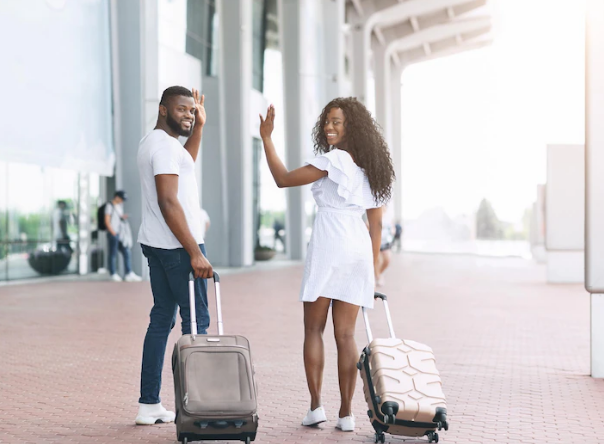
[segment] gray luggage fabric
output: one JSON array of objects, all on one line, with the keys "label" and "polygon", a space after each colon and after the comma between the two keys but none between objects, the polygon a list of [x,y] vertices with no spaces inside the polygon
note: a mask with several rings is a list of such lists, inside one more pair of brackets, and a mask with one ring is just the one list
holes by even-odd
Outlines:
[{"label": "gray luggage fabric", "polygon": [[[214,278],[217,301],[218,335],[197,335],[194,305],[194,293],[190,295],[192,334],[182,336],[175,345],[172,360],[172,366],[174,378],[176,413],[175,423],[178,441],[183,443],[206,440],[240,440],[248,443],[255,440],[258,425],[256,387],[249,343],[245,337],[236,335],[224,335],[222,329],[222,319],[220,297],[220,283],[218,274],[214,272]],[[194,288],[190,282],[190,292]]]}]

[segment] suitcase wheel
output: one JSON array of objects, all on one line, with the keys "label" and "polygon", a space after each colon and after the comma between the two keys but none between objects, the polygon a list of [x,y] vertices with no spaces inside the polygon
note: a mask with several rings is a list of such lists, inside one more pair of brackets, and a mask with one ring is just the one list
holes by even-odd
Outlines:
[{"label": "suitcase wheel", "polygon": [[182,439],[182,444],[188,444],[188,437],[187,439],[186,437]]},{"label": "suitcase wheel", "polygon": [[429,431],[431,432],[427,432],[426,434],[428,438],[428,442],[430,443],[435,442],[433,443],[438,443],[439,441],[439,436],[437,432],[435,432]]},{"label": "suitcase wheel", "polygon": [[375,436],[375,443],[385,443],[385,435],[382,431],[381,433],[376,433]]}]

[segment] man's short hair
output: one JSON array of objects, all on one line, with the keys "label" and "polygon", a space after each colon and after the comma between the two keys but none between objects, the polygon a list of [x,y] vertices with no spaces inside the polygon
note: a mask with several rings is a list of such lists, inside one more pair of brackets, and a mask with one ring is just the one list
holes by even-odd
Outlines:
[{"label": "man's short hair", "polygon": [[181,86],[173,86],[166,89],[163,93],[160,101],[160,105],[166,106],[171,98],[178,96],[193,97],[191,90]]}]

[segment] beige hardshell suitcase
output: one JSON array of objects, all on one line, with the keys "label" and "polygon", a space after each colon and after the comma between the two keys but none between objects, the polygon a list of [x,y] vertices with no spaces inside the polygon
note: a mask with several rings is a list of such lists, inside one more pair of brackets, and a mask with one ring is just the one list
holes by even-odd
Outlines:
[{"label": "beige hardshell suitcase", "polygon": [[427,436],[429,442],[439,442],[437,430],[448,429],[446,404],[439,373],[435,364],[435,358],[431,348],[414,341],[397,339],[394,333],[386,296],[380,293],[375,293],[375,298],[383,300],[391,338],[379,338],[373,339],[367,313],[363,308],[363,313],[369,344],[363,349],[358,365],[364,385],[364,394],[369,408],[367,412],[375,432],[375,442],[385,443],[385,433],[412,437]]},{"label": "beige hardshell suitcase", "polygon": [[172,366],[174,378],[176,413],[175,423],[178,441],[186,444],[193,441],[210,440],[239,440],[248,443],[255,440],[258,425],[256,387],[249,343],[245,337],[236,335],[223,335],[219,275],[214,273],[217,313],[218,335],[197,335],[193,278],[189,283],[191,315],[191,334],[182,336],[175,345],[172,360]]}]

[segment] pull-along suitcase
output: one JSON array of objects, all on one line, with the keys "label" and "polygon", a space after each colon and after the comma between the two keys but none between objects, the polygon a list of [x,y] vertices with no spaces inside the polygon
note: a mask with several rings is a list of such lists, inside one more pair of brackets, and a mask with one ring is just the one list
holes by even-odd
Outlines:
[{"label": "pull-along suitcase", "polygon": [[380,293],[375,293],[375,298],[383,301],[390,334],[390,338],[373,338],[367,313],[363,307],[363,315],[369,343],[364,349],[357,365],[363,381],[365,398],[369,406],[368,415],[375,432],[375,442],[385,443],[385,432],[394,435],[414,437],[427,436],[429,442],[439,442],[439,436],[436,430],[448,429],[445,398],[439,373],[436,368],[434,355],[430,347],[413,341],[397,339],[395,336],[386,296]]},{"label": "pull-along suitcase", "polygon": [[174,378],[176,413],[175,423],[178,441],[184,444],[194,441],[211,440],[239,440],[248,443],[255,440],[258,425],[256,387],[249,343],[245,337],[236,335],[223,335],[219,274],[214,273],[218,331],[217,335],[197,335],[197,328],[195,306],[194,280],[192,275],[189,282],[189,295],[191,311],[191,334],[182,336],[175,345],[172,358],[172,366]]}]

